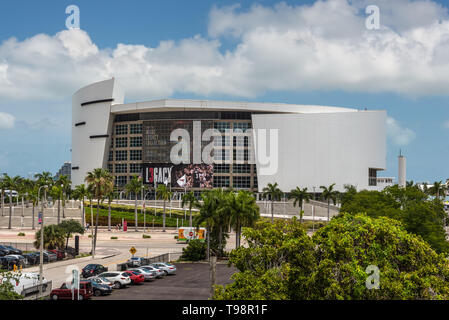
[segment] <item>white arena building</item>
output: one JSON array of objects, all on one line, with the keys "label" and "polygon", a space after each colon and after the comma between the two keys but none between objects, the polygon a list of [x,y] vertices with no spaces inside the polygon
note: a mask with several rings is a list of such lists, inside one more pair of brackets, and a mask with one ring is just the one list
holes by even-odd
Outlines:
[{"label": "white arena building", "polygon": [[[151,187],[156,183],[170,182],[172,188],[187,188],[197,191],[214,187],[229,187],[260,192],[269,183],[277,182],[282,191],[287,192],[297,187],[307,187],[310,192],[320,192],[319,186],[336,183],[336,190],[343,190],[345,184],[355,185],[358,189],[377,190],[377,172],[386,168],[386,112],[382,110],[361,110],[337,107],[272,103],[166,99],[142,102],[124,103],[125,92],[114,78],[86,86],[74,93],[72,103],[72,186],[83,184],[86,173],[96,168],[108,169],[115,177],[116,186],[122,188],[134,175],[143,176],[145,184]],[[188,134],[190,150],[174,153],[181,140],[173,131],[179,129]],[[213,163],[204,161],[208,146],[212,148]],[[212,130],[222,135],[214,139],[206,134]],[[182,156],[183,162],[173,161],[173,154]]]}]

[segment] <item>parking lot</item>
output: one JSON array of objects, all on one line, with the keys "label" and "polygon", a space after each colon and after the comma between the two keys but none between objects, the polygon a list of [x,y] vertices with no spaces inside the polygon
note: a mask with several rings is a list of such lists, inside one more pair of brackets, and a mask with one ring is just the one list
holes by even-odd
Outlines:
[{"label": "parking lot", "polygon": [[[170,275],[161,279],[157,279],[153,281],[135,285],[131,285],[126,288],[114,290],[112,294],[106,296],[92,297],[92,300],[208,300],[210,291],[209,268],[209,264],[203,263],[175,263],[177,270],[176,275]],[[231,283],[230,276],[237,271],[234,267],[229,267],[225,264],[217,264],[216,269],[216,283],[222,285]]]}]

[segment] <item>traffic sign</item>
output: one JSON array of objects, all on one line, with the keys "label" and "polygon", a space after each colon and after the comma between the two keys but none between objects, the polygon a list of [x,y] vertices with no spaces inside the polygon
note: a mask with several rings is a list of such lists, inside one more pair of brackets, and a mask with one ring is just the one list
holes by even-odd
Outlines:
[{"label": "traffic sign", "polygon": [[132,248],[128,251],[133,255],[138,251],[133,247],[130,247]]}]

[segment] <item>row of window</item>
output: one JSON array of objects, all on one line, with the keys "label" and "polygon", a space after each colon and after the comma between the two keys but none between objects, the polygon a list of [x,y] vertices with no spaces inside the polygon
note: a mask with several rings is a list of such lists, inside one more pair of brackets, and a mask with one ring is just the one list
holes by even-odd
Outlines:
[{"label": "row of window", "polygon": [[108,164],[108,170],[111,172],[119,174],[120,173],[141,173],[142,168],[141,164],[137,163],[130,163],[129,166],[129,172],[128,169],[128,164],[126,163],[122,164],[122,163],[118,164],[115,164],[115,171],[112,164]]},{"label": "row of window", "polygon": [[131,125],[126,124],[122,124],[120,125],[116,125],[115,128],[115,135],[127,135],[129,130],[130,135],[131,134],[142,134],[142,124],[129,124]]},{"label": "row of window", "polygon": [[[128,137],[119,137],[115,138],[115,148],[127,148],[128,146]],[[140,136],[136,137],[130,137],[129,142],[129,147],[142,147],[142,137]],[[111,139],[111,148],[114,144],[114,139]]]},{"label": "row of window", "polygon": [[[233,179],[233,188],[240,189],[240,188],[245,189],[249,189],[251,186],[251,177],[249,176],[234,176]],[[215,188],[226,188],[230,187],[230,177],[228,176],[214,176],[213,180],[213,184]],[[257,177],[254,177],[253,184],[254,184],[253,188],[257,188]]]},{"label": "row of window", "polygon": [[109,152],[109,156],[108,161],[138,161],[142,160],[142,150],[130,150],[129,153],[129,160],[128,157],[128,151],[126,150],[116,150],[115,153],[115,160],[114,157],[114,153],[112,150]]},{"label": "row of window", "polygon": [[214,122],[214,129],[216,129],[222,133],[234,131],[232,132],[246,132],[252,128],[252,126],[250,122],[237,122],[231,123],[233,122],[228,122],[222,121],[224,122]]},{"label": "row of window", "polygon": [[[251,173],[251,165],[249,164],[233,164],[233,173]],[[214,173],[230,173],[230,164],[214,164]],[[256,166],[254,166],[253,172],[256,173]]]}]

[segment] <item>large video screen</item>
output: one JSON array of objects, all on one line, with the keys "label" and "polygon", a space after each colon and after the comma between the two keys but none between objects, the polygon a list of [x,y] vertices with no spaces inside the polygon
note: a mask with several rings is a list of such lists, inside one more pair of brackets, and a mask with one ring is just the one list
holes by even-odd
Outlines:
[{"label": "large video screen", "polygon": [[148,163],[142,165],[143,172],[144,184],[150,185],[165,184],[171,183],[172,188],[213,188],[213,164],[181,164],[177,165],[164,163]]}]

